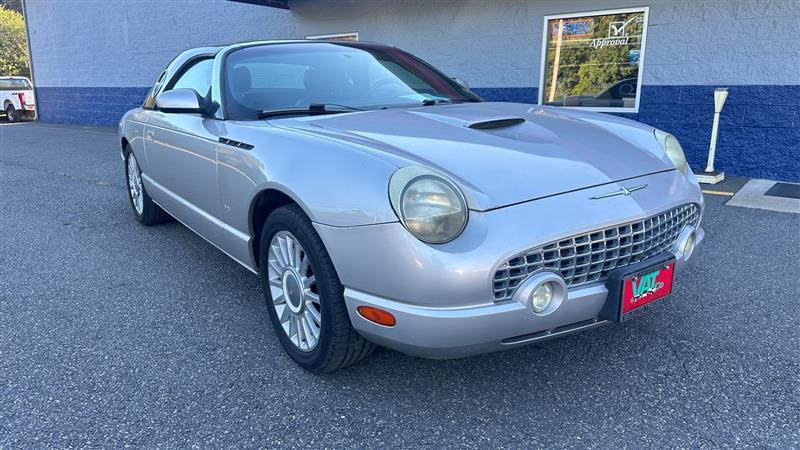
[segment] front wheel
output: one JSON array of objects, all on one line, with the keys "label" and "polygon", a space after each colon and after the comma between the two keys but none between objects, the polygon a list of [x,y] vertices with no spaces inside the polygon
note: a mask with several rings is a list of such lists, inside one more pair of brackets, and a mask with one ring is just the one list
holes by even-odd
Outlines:
[{"label": "front wheel", "polygon": [[363,338],[352,328],[343,297],[343,288],[330,258],[319,236],[302,210],[296,205],[288,205],[277,209],[268,217],[261,235],[260,254],[261,277],[271,322],[285,351],[294,361],[307,370],[323,372],[329,372],[355,363],[369,355],[377,347]]},{"label": "front wheel", "polygon": [[8,122],[14,123],[15,122],[19,121],[19,116],[16,110],[13,106],[14,105],[8,105],[5,111]]},{"label": "front wheel", "polygon": [[143,185],[141,171],[134,153],[129,149],[125,150],[126,179],[130,203],[136,218],[139,222],[147,226],[154,225],[169,221],[172,218],[166,212],[151,199]]}]

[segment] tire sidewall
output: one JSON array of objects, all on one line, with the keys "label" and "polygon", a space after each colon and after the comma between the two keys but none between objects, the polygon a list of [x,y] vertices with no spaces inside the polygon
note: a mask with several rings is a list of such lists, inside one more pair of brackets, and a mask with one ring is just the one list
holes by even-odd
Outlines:
[{"label": "tire sidewall", "polygon": [[[278,337],[287,353],[299,364],[308,370],[316,370],[322,368],[328,354],[332,351],[333,337],[333,330],[330,325],[331,310],[333,302],[344,301],[342,295],[343,290],[337,276],[322,272],[325,265],[320,263],[323,258],[329,258],[324,249],[317,248],[315,236],[316,232],[310,224],[281,207],[268,217],[262,232],[260,247],[260,261],[262,286],[270,320]],[[269,246],[274,235],[280,231],[287,231],[293,234],[309,257],[311,267],[315,277],[320,297],[321,314],[320,339],[316,347],[308,352],[300,351],[291,341],[283,329],[274,307],[269,283],[268,266]]]},{"label": "tire sidewall", "polygon": [[16,111],[13,106],[9,106],[6,110],[6,113],[8,122],[14,123],[18,121],[18,119]]}]

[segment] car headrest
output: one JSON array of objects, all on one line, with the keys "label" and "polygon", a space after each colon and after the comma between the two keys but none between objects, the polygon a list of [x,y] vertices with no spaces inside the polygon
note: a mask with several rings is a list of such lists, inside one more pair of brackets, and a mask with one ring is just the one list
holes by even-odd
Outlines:
[{"label": "car headrest", "polygon": [[251,82],[251,75],[250,70],[244,66],[240,66],[233,69],[231,76],[232,79],[230,80],[233,93],[240,93],[249,91],[252,87]]},{"label": "car headrest", "polygon": [[324,91],[326,88],[328,83],[326,79],[325,75],[323,71],[315,68],[309,68],[305,70],[303,82],[305,87],[307,91],[313,92],[317,92]]},{"label": "car headrest", "polygon": [[308,96],[315,97],[311,100],[330,101],[329,97],[341,94],[341,91],[350,85],[348,78],[344,71],[333,68],[308,68],[304,74],[304,84]]}]

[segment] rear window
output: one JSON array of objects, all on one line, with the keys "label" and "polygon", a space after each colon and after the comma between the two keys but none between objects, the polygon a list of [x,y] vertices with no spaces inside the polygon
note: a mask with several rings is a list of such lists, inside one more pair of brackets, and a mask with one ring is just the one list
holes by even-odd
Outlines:
[{"label": "rear window", "polygon": [[0,79],[0,90],[31,90],[31,85],[27,80],[23,79]]}]

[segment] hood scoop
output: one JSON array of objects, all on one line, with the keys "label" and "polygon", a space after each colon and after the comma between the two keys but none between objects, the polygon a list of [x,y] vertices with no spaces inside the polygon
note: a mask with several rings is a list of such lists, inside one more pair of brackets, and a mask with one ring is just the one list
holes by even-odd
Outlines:
[{"label": "hood scoop", "polygon": [[412,111],[411,114],[455,126],[480,130],[489,130],[505,128],[525,123],[526,119],[519,116],[500,116],[496,115],[487,117],[485,114],[464,114],[460,115],[442,114],[418,111]]},{"label": "hood scoop", "polygon": [[478,121],[467,124],[467,128],[483,130],[504,128],[520,124],[526,122],[525,118],[517,117],[509,117],[505,118],[495,118],[487,120]]}]

